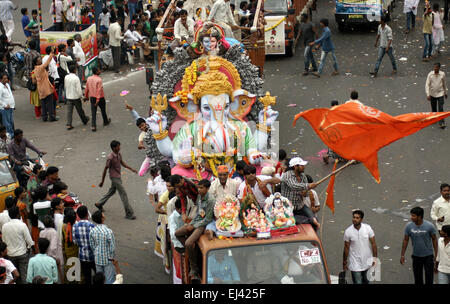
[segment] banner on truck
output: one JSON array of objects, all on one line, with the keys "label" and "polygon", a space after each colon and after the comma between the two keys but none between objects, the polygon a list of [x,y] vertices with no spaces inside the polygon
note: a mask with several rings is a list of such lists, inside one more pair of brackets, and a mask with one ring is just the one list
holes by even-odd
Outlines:
[{"label": "banner on truck", "polygon": [[275,16],[266,16],[265,19],[267,24],[265,26],[265,55],[285,54],[285,17]]}]

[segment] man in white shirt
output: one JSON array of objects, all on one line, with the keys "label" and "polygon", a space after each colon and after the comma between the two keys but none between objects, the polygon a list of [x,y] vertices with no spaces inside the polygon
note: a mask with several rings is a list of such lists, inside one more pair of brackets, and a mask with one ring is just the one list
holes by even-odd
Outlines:
[{"label": "man in white shirt", "polygon": [[153,11],[153,6],[150,4],[149,4],[146,6],[147,10],[143,13],[147,14],[147,15],[150,20],[151,16],[151,12]]},{"label": "man in white shirt", "polygon": [[11,196],[7,196],[5,200],[5,210],[1,213],[0,214],[0,235],[2,230],[3,225],[10,221],[11,219],[9,215],[9,209],[10,209],[15,206],[16,206],[16,200]]},{"label": "man in white shirt", "polygon": [[383,58],[386,53],[387,53],[391,60],[391,63],[393,68],[392,75],[395,75],[397,72],[397,67],[394,55],[393,54],[392,42],[393,40],[392,30],[386,23],[386,16],[381,16],[380,20],[380,24],[378,27],[378,32],[376,38],[375,47],[377,47],[379,40],[380,42],[378,49],[378,54],[376,63],[374,71],[369,73],[373,76],[371,77],[376,77]]},{"label": "man in white shirt", "polygon": [[229,3],[230,0],[217,0],[214,4],[208,17],[207,21],[211,21],[218,24],[223,28],[225,33],[225,37],[234,38],[233,34],[232,29],[238,27],[233,16],[231,10]]},{"label": "man in white shirt", "polygon": [[73,109],[75,107],[82,122],[85,126],[88,122],[90,118],[86,116],[81,103],[81,100],[83,96],[80,79],[75,73],[77,68],[74,64],[69,64],[69,71],[70,73],[66,76],[64,80],[64,84],[68,106],[67,111],[67,130],[73,129],[72,123]]},{"label": "man in white shirt", "polygon": [[11,221],[3,225],[2,232],[2,241],[7,244],[8,252],[8,258],[19,271],[20,277],[19,283],[25,284],[29,258],[28,249],[35,245],[34,244],[27,226],[24,222],[20,220],[20,212],[18,207],[14,206],[9,210],[9,214]]},{"label": "man in white shirt", "polygon": [[442,237],[442,227],[445,225],[450,225],[450,185],[446,183],[440,185],[440,190],[441,196],[433,202],[430,214],[431,218],[436,221],[436,227]]},{"label": "man in white shirt", "polygon": [[193,42],[194,32],[194,28],[195,22],[190,18],[188,18],[188,14],[186,10],[182,9],[180,12],[180,18],[179,18],[175,21],[174,28],[174,38],[175,38],[170,47],[173,51],[177,46],[178,48],[183,40],[189,43]]},{"label": "man in white shirt", "polygon": [[184,225],[184,222],[181,215],[182,211],[181,203],[181,199],[177,197],[175,199],[174,208],[175,208],[171,215],[169,216],[168,221],[168,226],[170,234],[171,241],[174,246],[175,250],[176,250],[181,253],[184,252],[184,247],[183,245],[178,239],[175,235],[175,232]]},{"label": "man in white shirt", "polygon": [[100,21],[100,26],[99,30],[100,32],[104,30],[108,30],[110,23],[110,19],[111,15],[107,8],[103,8],[102,12],[99,17]]},{"label": "man in white shirt", "polygon": [[2,115],[2,124],[6,127],[7,131],[11,138],[13,137],[14,133],[14,126],[13,111],[15,107],[15,100],[10,87],[9,82],[9,76],[5,73],[0,75],[1,79],[0,80],[0,112]]},{"label": "man in white shirt", "polygon": [[[448,97],[448,88],[446,84],[446,76],[445,72],[439,70],[441,66],[439,62],[434,64],[434,70],[429,73],[427,77],[425,86],[426,94],[427,98],[431,103],[432,112],[443,112],[444,98],[447,99]],[[439,122],[440,128],[444,129],[446,128],[444,119]]]},{"label": "man in white shirt", "polygon": [[129,24],[128,26],[128,30],[124,33],[124,37],[125,41],[129,47],[138,46],[141,41],[142,43],[143,38],[140,34],[135,31],[135,28],[133,24]]},{"label": "man in white shirt", "polygon": [[228,178],[229,172],[228,167],[224,165],[217,167],[218,177],[212,182],[209,191],[210,195],[214,198],[216,202],[221,201],[226,197],[224,196],[230,195],[236,197],[238,187],[239,187],[240,183],[235,180]]},{"label": "man in white shirt", "polygon": [[86,57],[81,45],[82,38],[80,34],[76,34],[74,37],[74,41],[75,45],[73,49],[74,54],[77,62],[77,68],[78,76],[81,82],[83,81],[84,70],[84,66],[86,59],[85,60]]},{"label": "man in white shirt", "polygon": [[68,32],[74,31],[77,19],[76,16],[75,10],[75,6],[71,4],[70,4],[66,11],[65,15],[67,20],[66,27],[66,31],[70,31]]},{"label": "man in white shirt", "polygon": [[121,24],[123,23],[123,19],[119,17],[117,20],[117,22],[115,18],[111,17],[110,22],[111,20],[110,28],[109,26],[108,32],[109,38],[109,42],[111,49],[113,57],[114,67],[114,71],[119,74],[120,62],[120,55],[121,49],[120,51],[121,42],[124,38],[121,34]]},{"label": "man in white shirt", "polygon": [[256,167],[249,165],[247,165],[244,170],[245,181],[241,183],[238,189],[237,194],[237,198],[242,202],[249,193],[253,193],[256,200],[262,209],[264,209],[265,203],[266,198],[272,194],[271,189],[267,184],[273,184],[275,185],[281,183],[280,179],[274,177],[259,175],[261,176],[256,176]]},{"label": "man in white shirt", "polygon": [[354,210],[353,213],[352,225],[345,230],[344,235],[343,271],[350,270],[352,275],[352,280],[354,284],[369,284],[367,273],[370,267],[375,266],[375,261],[377,257],[377,248],[372,228],[368,224],[362,223],[364,216],[364,212],[361,210]]},{"label": "man in white shirt", "polygon": [[6,257],[8,252],[6,243],[0,241],[0,266],[2,266],[6,268],[6,276],[5,280],[2,284],[15,284],[15,282],[19,277],[20,275],[17,269],[14,265],[10,260],[3,258]]},{"label": "man in white shirt", "polygon": [[403,12],[406,14],[406,25],[407,29],[405,33],[408,34],[411,29],[410,25],[412,22],[412,28],[416,27],[415,26],[415,17],[417,14],[417,8],[420,0],[405,0],[404,3],[404,8]]},{"label": "man in white shirt", "polygon": [[438,251],[436,259],[435,270],[438,275],[438,284],[446,284],[446,285],[450,284],[450,225],[443,225],[442,228],[442,237],[438,241]]},{"label": "man in white shirt", "polygon": [[56,1],[52,1],[49,12],[50,15],[56,19],[54,19],[55,23],[55,30],[58,31],[63,31],[63,4],[61,0],[54,0]]}]

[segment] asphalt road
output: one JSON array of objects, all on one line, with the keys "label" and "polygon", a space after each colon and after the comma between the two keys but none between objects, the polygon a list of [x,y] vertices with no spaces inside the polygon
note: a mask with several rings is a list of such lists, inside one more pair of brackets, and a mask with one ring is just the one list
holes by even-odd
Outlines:
[{"label": "asphalt road", "polygon": [[[389,60],[385,58],[376,79],[369,78],[368,72],[372,70],[376,59],[375,33],[367,30],[339,33],[334,20],[332,2],[318,0],[318,12],[313,12],[313,21],[317,23],[322,16],[329,18],[341,74],[332,78],[330,57],[320,80],[312,76],[300,76],[303,69],[303,48],[300,44],[294,57],[267,57],[265,68],[265,88],[278,98],[276,109],[280,111],[281,146],[293,156],[293,151],[310,162],[306,170],[316,180],[330,172],[332,165],[324,165],[317,153],[326,148],[306,121],[300,120],[292,129],[292,118],[298,112],[315,107],[329,107],[331,99],[338,99],[341,103],[348,99],[352,88],[359,91],[361,101],[392,115],[413,112],[429,111],[429,105],[425,98],[424,83],[427,74],[432,68],[432,63],[421,63],[423,42],[420,17],[416,31],[408,35],[403,34],[405,24],[401,2],[395,9],[393,23],[395,57],[399,59],[405,57],[407,61],[398,61],[399,75],[390,77],[391,68]],[[401,244],[404,226],[409,217],[409,209],[417,205],[424,206],[427,220],[432,202],[438,195],[440,182],[449,182],[450,154],[449,131],[431,126],[380,150],[379,157],[381,183],[377,184],[362,165],[352,166],[337,177],[335,188],[336,212],[334,216],[326,208],[322,237],[330,272],[335,275],[342,270],[343,231],[351,224],[351,209],[361,208],[366,212],[365,221],[374,228],[381,264],[381,283],[413,283],[409,246],[406,266],[399,265]],[[100,181],[106,155],[110,152],[109,143],[112,139],[120,140],[124,161],[137,170],[145,156],[144,152],[137,150],[138,131],[123,104],[125,98],[144,115],[148,109],[148,94],[143,71],[131,72],[130,67],[125,67],[126,74],[117,77],[111,74],[104,75],[107,110],[113,123],[105,128],[99,123],[97,133],[91,133],[89,125],[85,127],[74,113],[74,130],[65,131],[65,107],[57,110],[60,122],[46,123],[34,119],[34,110],[29,102],[27,89],[20,89],[15,92],[16,110],[14,114],[16,127],[22,128],[26,136],[47,153],[45,161],[60,168],[60,176],[91,210],[95,211],[94,203],[108,190],[109,180],[101,190],[97,185]],[[105,206],[106,224],[113,229],[116,237],[117,253],[126,283],[171,283],[171,278],[164,273],[162,262],[153,252],[157,217],[146,195],[146,179],[125,171],[123,179],[131,203],[137,216],[135,221],[125,220],[123,207],[117,194]],[[440,60],[443,65],[442,69],[447,72],[449,63],[448,42],[446,42]],[[44,0],[44,26],[50,25],[51,20],[48,14],[49,0]],[[20,18],[16,18],[15,40],[22,41],[23,33],[20,26]],[[31,9],[36,2],[27,0],[19,3]],[[130,94],[124,98],[118,95],[123,90],[129,90]],[[90,113],[89,105],[84,104],[85,113]],[[317,190],[320,194],[327,185],[322,185]],[[296,103],[296,108],[287,106]],[[20,17],[20,9],[15,14]]]}]

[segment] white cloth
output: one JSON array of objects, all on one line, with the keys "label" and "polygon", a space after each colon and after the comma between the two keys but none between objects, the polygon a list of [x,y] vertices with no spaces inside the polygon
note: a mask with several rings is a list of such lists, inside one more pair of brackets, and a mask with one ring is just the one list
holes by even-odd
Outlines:
[{"label": "white cloth", "polygon": [[99,52],[99,57],[105,64],[106,65],[111,68],[112,66],[113,68],[113,62],[112,53],[111,49],[106,49],[106,50]]},{"label": "white cloth", "polygon": [[58,62],[60,67],[66,71],[69,74],[68,63],[72,61],[72,58],[70,56],[66,56],[62,54],[59,54],[57,57]]},{"label": "white cloth", "polygon": [[100,22],[100,26],[102,26],[102,25],[108,28],[109,28],[110,22],[110,13],[108,12],[105,14],[103,14],[103,11],[99,16]]},{"label": "white cloth", "polygon": [[344,103],[349,103],[354,102],[358,104],[362,104],[360,105],[364,104],[358,100],[355,100],[351,99],[347,101]]},{"label": "white cloth", "polygon": [[[53,78],[54,79],[59,79],[59,75],[57,69],[57,65],[55,59],[52,59],[48,67],[49,76]],[[45,55],[42,60],[43,63],[45,63],[49,57],[49,55]]]},{"label": "white cloth", "polygon": [[[256,182],[252,189],[254,195],[261,208],[263,208],[264,209],[266,197],[262,192],[259,187],[258,183]],[[246,186],[246,182],[245,181],[240,184],[240,185],[238,189],[237,196],[238,199],[241,200],[244,198],[244,190]],[[272,178],[268,176],[263,176],[261,175],[256,177],[262,181],[268,179]],[[270,192],[272,192],[270,187],[267,187]]]},{"label": "white cloth", "polygon": [[23,255],[27,253],[27,249],[34,245],[34,243],[31,237],[29,230],[27,226],[24,222],[19,219],[12,219],[12,220],[4,224],[2,228],[2,236],[3,242],[7,244],[8,256],[15,257]]},{"label": "white cloth", "polygon": [[230,2],[226,2],[223,0],[219,0],[214,3],[214,4],[208,17],[208,21],[210,21],[214,20],[214,22],[223,22],[232,25],[237,25],[233,17],[229,3]]},{"label": "white cloth", "polygon": [[55,0],[54,2],[52,1],[49,12],[50,16],[54,17],[54,9],[55,7],[56,22],[58,23],[63,21],[62,16],[63,8],[63,4],[61,0]]},{"label": "white cloth", "polygon": [[188,29],[183,25],[180,18],[175,21],[174,28],[174,35],[175,39],[183,40],[187,40],[189,38],[193,38],[194,36],[194,27],[195,23],[192,19],[188,17],[186,23],[188,27]]},{"label": "white cloth", "polygon": [[121,27],[119,23],[118,22],[114,22],[116,23],[111,24],[108,30],[109,40],[110,47],[111,46],[116,47],[120,46],[120,41],[124,39],[123,35],[122,37],[121,34]]},{"label": "white cloth", "polygon": [[70,22],[75,22],[76,20],[75,7],[71,7],[67,9],[66,14],[66,19]]},{"label": "white cloth", "polygon": [[435,98],[441,97],[448,93],[448,90],[446,82],[446,77],[445,72],[441,71],[440,70],[438,75],[436,75],[434,71],[431,71],[428,75],[426,81],[425,88],[426,94],[427,96],[431,96]]},{"label": "white cloth", "polygon": [[[315,207],[320,206],[320,203],[318,195],[316,191],[312,189],[311,188],[311,193],[313,193],[314,201],[314,205]],[[311,208],[311,203],[309,195],[303,198],[303,200],[304,204]]]},{"label": "white cloth", "polygon": [[[136,34],[135,35],[135,31],[132,31],[128,29],[124,34],[124,39],[128,46],[134,46],[140,40]],[[141,36],[137,33],[141,38],[142,40],[142,36]]]},{"label": "white cloth", "polygon": [[15,108],[15,102],[14,97],[11,90],[10,86],[7,82],[5,85],[1,83],[0,84],[0,109],[4,109],[8,106],[13,109]]},{"label": "white cloth", "polygon": [[[446,225],[450,225],[450,201],[446,201],[441,195],[441,197],[437,199],[433,202],[430,214],[431,218],[436,222],[436,226],[438,230],[442,230],[442,226]],[[438,222],[437,220],[444,216],[444,221],[442,222]]]},{"label": "white cloth", "polygon": [[209,191],[209,193],[213,199],[217,202],[218,201],[222,201],[225,196],[230,195],[236,197],[238,188],[240,186],[240,182],[237,181],[230,178],[228,178],[226,182],[225,187],[224,188],[217,177],[211,184]]},{"label": "white cloth", "polygon": [[[51,202],[49,201],[39,201],[33,204],[33,208],[34,214],[38,215],[37,214],[36,210],[40,209],[44,209],[51,208]],[[38,221],[38,227],[44,229],[45,227],[41,221],[39,219]]]},{"label": "white cloth", "polygon": [[57,230],[58,234],[60,240],[62,240],[63,235],[62,234],[62,228],[63,224],[64,216],[63,214],[55,213],[54,215],[54,219],[55,229]]},{"label": "white cloth", "polygon": [[116,274],[116,277],[114,282],[112,283],[115,284],[123,284],[123,275],[121,274]]},{"label": "white cloth", "polygon": [[[415,14],[413,15],[417,15],[417,9],[419,2],[419,0],[405,0],[404,3],[404,9],[403,11],[405,14],[412,11]],[[414,6],[414,10],[413,8]]]},{"label": "white cloth", "polygon": [[80,99],[83,97],[80,79],[79,78],[76,74],[72,73],[69,74],[65,76],[64,85],[66,96],[67,99],[71,99],[73,100]]},{"label": "white cloth", "polygon": [[371,226],[362,222],[359,231],[352,225],[345,230],[344,237],[344,241],[350,243],[349,253],[348,260],[348,269],[351,271],[364,271],[371,267],[373,261],[373,257],[371,244],[369,239],[375,236]]},{"label": "white cloth", "polygon": [[3,284],[9,284],[10,281],[14,279],[13,278],[12,272],[17,269],[16,268],[13,263],[9,260],[2,258],[0,258],[0,266],[2,266],[6,268],[6,279]]},{"label": "white cloth", "polygon": [[1,214],[0,212],[0,233],[2,230],[3,225],[11,220],[9,216],[9,214],[8,210],[5,209]]},{"label": "white cloth", "polygon": [[444,239],[442,236],[438,241],[438,253],[436,259],[437,262],[439,262],[438,269],[438,271],[443,273],[450,274],[450,243],[448,243],[445,247]]},{"label": "white cloth", "polygon": [[80,59],[81,60],[77,61],[78,65],[84,65],[85,61],[85,54],[80,43],[78,41],[74,41],[75,45],[73,48],[73,52],[76,59]]},{"label": "white cloth", "polygon": [[157,194],[159,198],[167,191],[166,182],[162,179],[160,175],[158,175],[155,179],[151,180],[148,181],[147,190],[147,195],[154,194],[152,195]]},{"label": "white cloth", "polygon": [[175,234],[176,230],[177,230],[183,226],[184,224],[182,217],[176,210],[174,210],[168,219],[168,226],[171,239],[172,243],[173,243],[174,247],[180,248],[184,247],[182,243],[176,238]]},{"label": "white cloth", "polygon": [[13,21],[13,10],[17,9],[17,5],[16,7],[11,1],[7,0],[4,0],[0,1],[0,21],[4,22],[7,21]]},{"label": "white cloth", "polygon": [[5,35],[6,35],[9,42],[11,41],[12,35],[14,31],[15,27],[14,25],[14,21],[12,20],[6,20],[2,22],[5,30]]}]

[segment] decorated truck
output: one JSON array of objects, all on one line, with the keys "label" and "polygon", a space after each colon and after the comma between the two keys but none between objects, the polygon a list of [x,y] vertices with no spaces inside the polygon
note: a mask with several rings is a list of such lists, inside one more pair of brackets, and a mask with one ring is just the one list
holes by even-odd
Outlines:
[{"label": "decorated truck", "polygon": [[339,31],[344,31],[347,26],[352,26],[360,24],[368,24],[373,27],[378,26],[381,16],[386,16],[388,22],[390,19],[390,14],[392,13],[394,5],[394,0],[336,0],[335,19],[338,25]]}]

